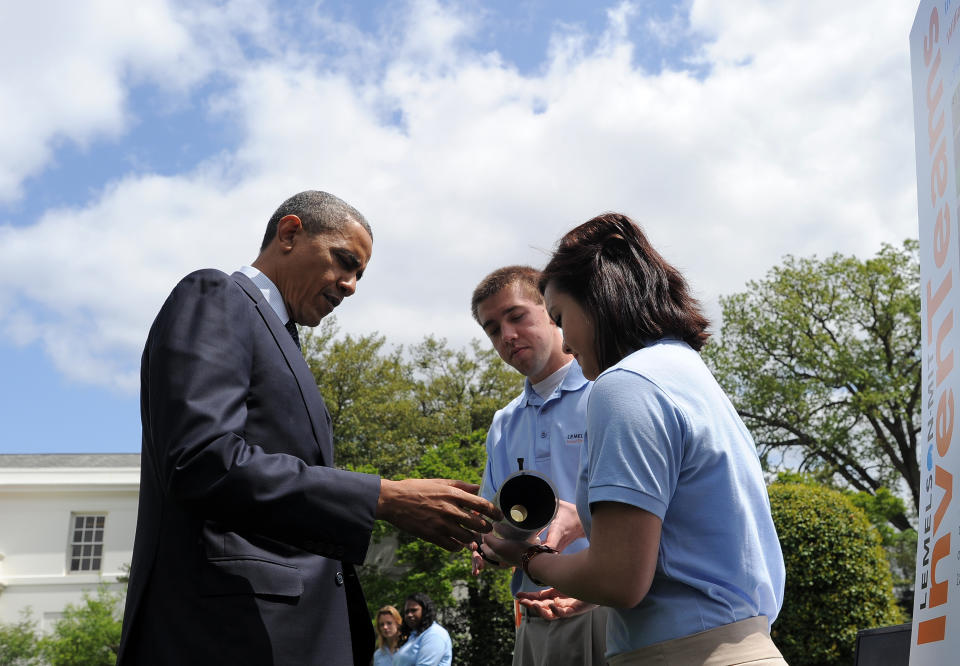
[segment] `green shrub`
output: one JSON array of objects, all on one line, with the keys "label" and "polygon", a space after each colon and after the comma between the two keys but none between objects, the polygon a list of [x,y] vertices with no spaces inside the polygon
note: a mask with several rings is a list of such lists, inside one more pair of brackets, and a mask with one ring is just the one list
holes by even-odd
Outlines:
[{"label": "green shrub", "polygon": [[772,512],[783,552],[786,569],[786,584],[783,608],[770,634],[791,666],[831,666],[852,664],[857,630],[895,624],[903,621],[902,613],[895,601],[889,564],[878,533],[871,525],[862,509],[857,508],[845,494],[824,487],[793,483],[774,483],[769,488]]},{"label": "green shrub", "polygon": [[37,621],[33,618],[32,611],[28,608],[21,612],[21,620],[15,623],[0,624],[0,666],[33,666],[40,663],[38,655]]},{"label": "green shrub", "polygon": [[43,637],[40,641],[41,652],[51,666],[112,666],[116,663],[121,634],[123,593],[111,591],[106,585],[100,585],[95,596],[84,591],[81,605],[67,604],[62,616],[56,623],[50,635]]}]

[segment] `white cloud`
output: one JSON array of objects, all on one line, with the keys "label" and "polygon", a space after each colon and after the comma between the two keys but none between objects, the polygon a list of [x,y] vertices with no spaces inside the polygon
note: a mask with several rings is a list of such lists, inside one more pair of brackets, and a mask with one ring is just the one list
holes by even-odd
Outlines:
[{"label": "white cloud", "polygon": [[130,87],[139,83],[148,83],[164,92],[171,105],[216,68],[228,71],[243,60],[237,37],[242,34],[256,44],[266,44],[271,22],[269,14],[255,0],[238,0],[208,4],[193,2],[180,5],[164,0],[92,0],[84,2],[41,1],[25,3],[7,3],[0,26],[0,61],[7,63],[0,71],[0,116],[3,120],[0,141],[0,204],[21,198],[23,180],[41,172],[55,157],[57,147],[66,141],[83,147],[98,139],[118,140],[134,121],[127,107]]},{"label": "white cloud", "polygon": [[[612,8],[607,35],[590,41],[573,28],[556,35],[542,73],[522,75],[495,53],[472,53],[463,45],[481,18],[434,2],[413,2],[401,19],[374,39],[357,39],[357,29],[313,15],[313,22],[349,48],[338,60],[290,42],[272,45],[261,59],[242,65],[233,40],[257,5],[233,3],[233,22],[215,34],[206,53],[236,84],[209,104],[225,121],[238,123],[244,137],[234,153],[213,156],[197,170],[174,177],[138,176],[119,180],[82,210],[47,211],[33,226],[0,229],[0,291],[19,294],[0,321],[6,335],[23,343],[54,329],[71,341],[70,349],[43,337],[50,356],[72,377],[134,390],[139,353],[150,319],[178,276],[210,264],[227,269],[252,259],[268,215],[285,196],[306,188],[328,189],[357,206],[375,226],[374,258],[356,296],[344,303],[338,317],[344,331],[385,333],[391,343],[413,343],[429,332],[462,344],[481,333],[469,316],[469,292],[487,271],[510,262],[544,263],[555,240],[570,227],[603,210],[622,210],[644,224],[656,245],[685,272],[714,315],[716,298],[760,276],[784,254],[874,253],[882,241],[897,242],[916,233],[911,106],[907,42],[912,10],[820,2],[693,2],[690,29],[713,36],[700,57],[709,67],[706,77],[668,70],[653,76],[635,67],[626,22],[645,19],[625,3]],[[210,18],[193,14],[186,35]],[[380,68],[356,76],[360,64]],[[0,128],[0,147],[13,140]]]}]

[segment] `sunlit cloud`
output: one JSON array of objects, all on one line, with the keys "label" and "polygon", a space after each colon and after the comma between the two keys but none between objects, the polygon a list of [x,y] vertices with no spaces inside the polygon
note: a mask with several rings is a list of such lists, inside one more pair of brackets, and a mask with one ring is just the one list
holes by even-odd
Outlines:
[{"label": "sunlit cloud", "polygon": [[[25,124],[26,140],[0,127],[0,198],[16,197],[20,182],[55,159],[55,136],[75,141],[121,140],[125,126],[126,68],[136,62],[142,77],[177,71],[173,94],[200,95],[213,118],[238,128],[239,143],[178,175],[122,174],[82,207],[38,212],[33,224],[0,228],[1,334],[19,345],[38,341],[66,376],[135,392],[140,350],[152,317],[177,279],[194,268],[213,266],[229,271],[254,259],[267,217],[287,195],[310,187],[334,192],[364,211],[375,228],[374,257],[357,294],[338,309],[339,326],[347,332],[382,332],[391,343],[410,344],[431,333],[461,345],[482,333],[469,316],[469,296],[475,283],[497,265],[520,262],[542,265],[555,240],[570,227],[604,210],[621,210],[641,222],[666,256],[684,270],[714,316],[717,297],[761,276],[785,254],[874,253],[881,244],[917,234],[907,35],[913,10],[815,2],[694,2],[683,19],[652,25],[641,4],[612,3],[603,34],[588,35],[575,25],[557,28],[540,69],[523,73],[500,54],[468,46],[486,18],[465,5],[422,1],[399,6],[375,35],[324,15],[322,4],[303,17],[333,51],[304,39],[270,40],[268,28],[295,18],[248,2],[177,11],[158,1],[149,6],[160,29],[145,41],[98,32],[105,45],[91,63],[104,94],[97,109],[73,116],[68,108]],[[693,67],[673,66],[653,74],[636,65],[640,33],[668,43],[680,29],[708,38]],[[47,71],[26,62],[17,76],[27,81]],[[209,76],[227,81],[214,92],[197,92]],[[13,84],[0,74],[0,100]],[[60,56],[85,46],[66,42]]]}]

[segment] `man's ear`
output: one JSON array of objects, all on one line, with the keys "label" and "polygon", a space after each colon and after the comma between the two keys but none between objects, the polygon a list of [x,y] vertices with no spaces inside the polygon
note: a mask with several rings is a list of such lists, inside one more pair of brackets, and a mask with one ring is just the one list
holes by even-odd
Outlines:
[{"label": "man's ear", "polygon": [[301,220],[298,216],[292,214],[283,217],[279,220],[277,228],[277,239],[280,244],[280,248],[285,251],[289,251],[293,247],[295,235],[303,228]]}]

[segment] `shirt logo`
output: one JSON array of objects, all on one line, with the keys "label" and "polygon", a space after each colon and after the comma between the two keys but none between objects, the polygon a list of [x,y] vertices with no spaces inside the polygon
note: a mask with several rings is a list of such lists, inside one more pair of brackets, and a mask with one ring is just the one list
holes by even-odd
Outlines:
[{"label": "shirt logo", "polygon": [[584,433],[571,433],[566,435],[566,443],[570,445],[582,445],[584,441]]}]

